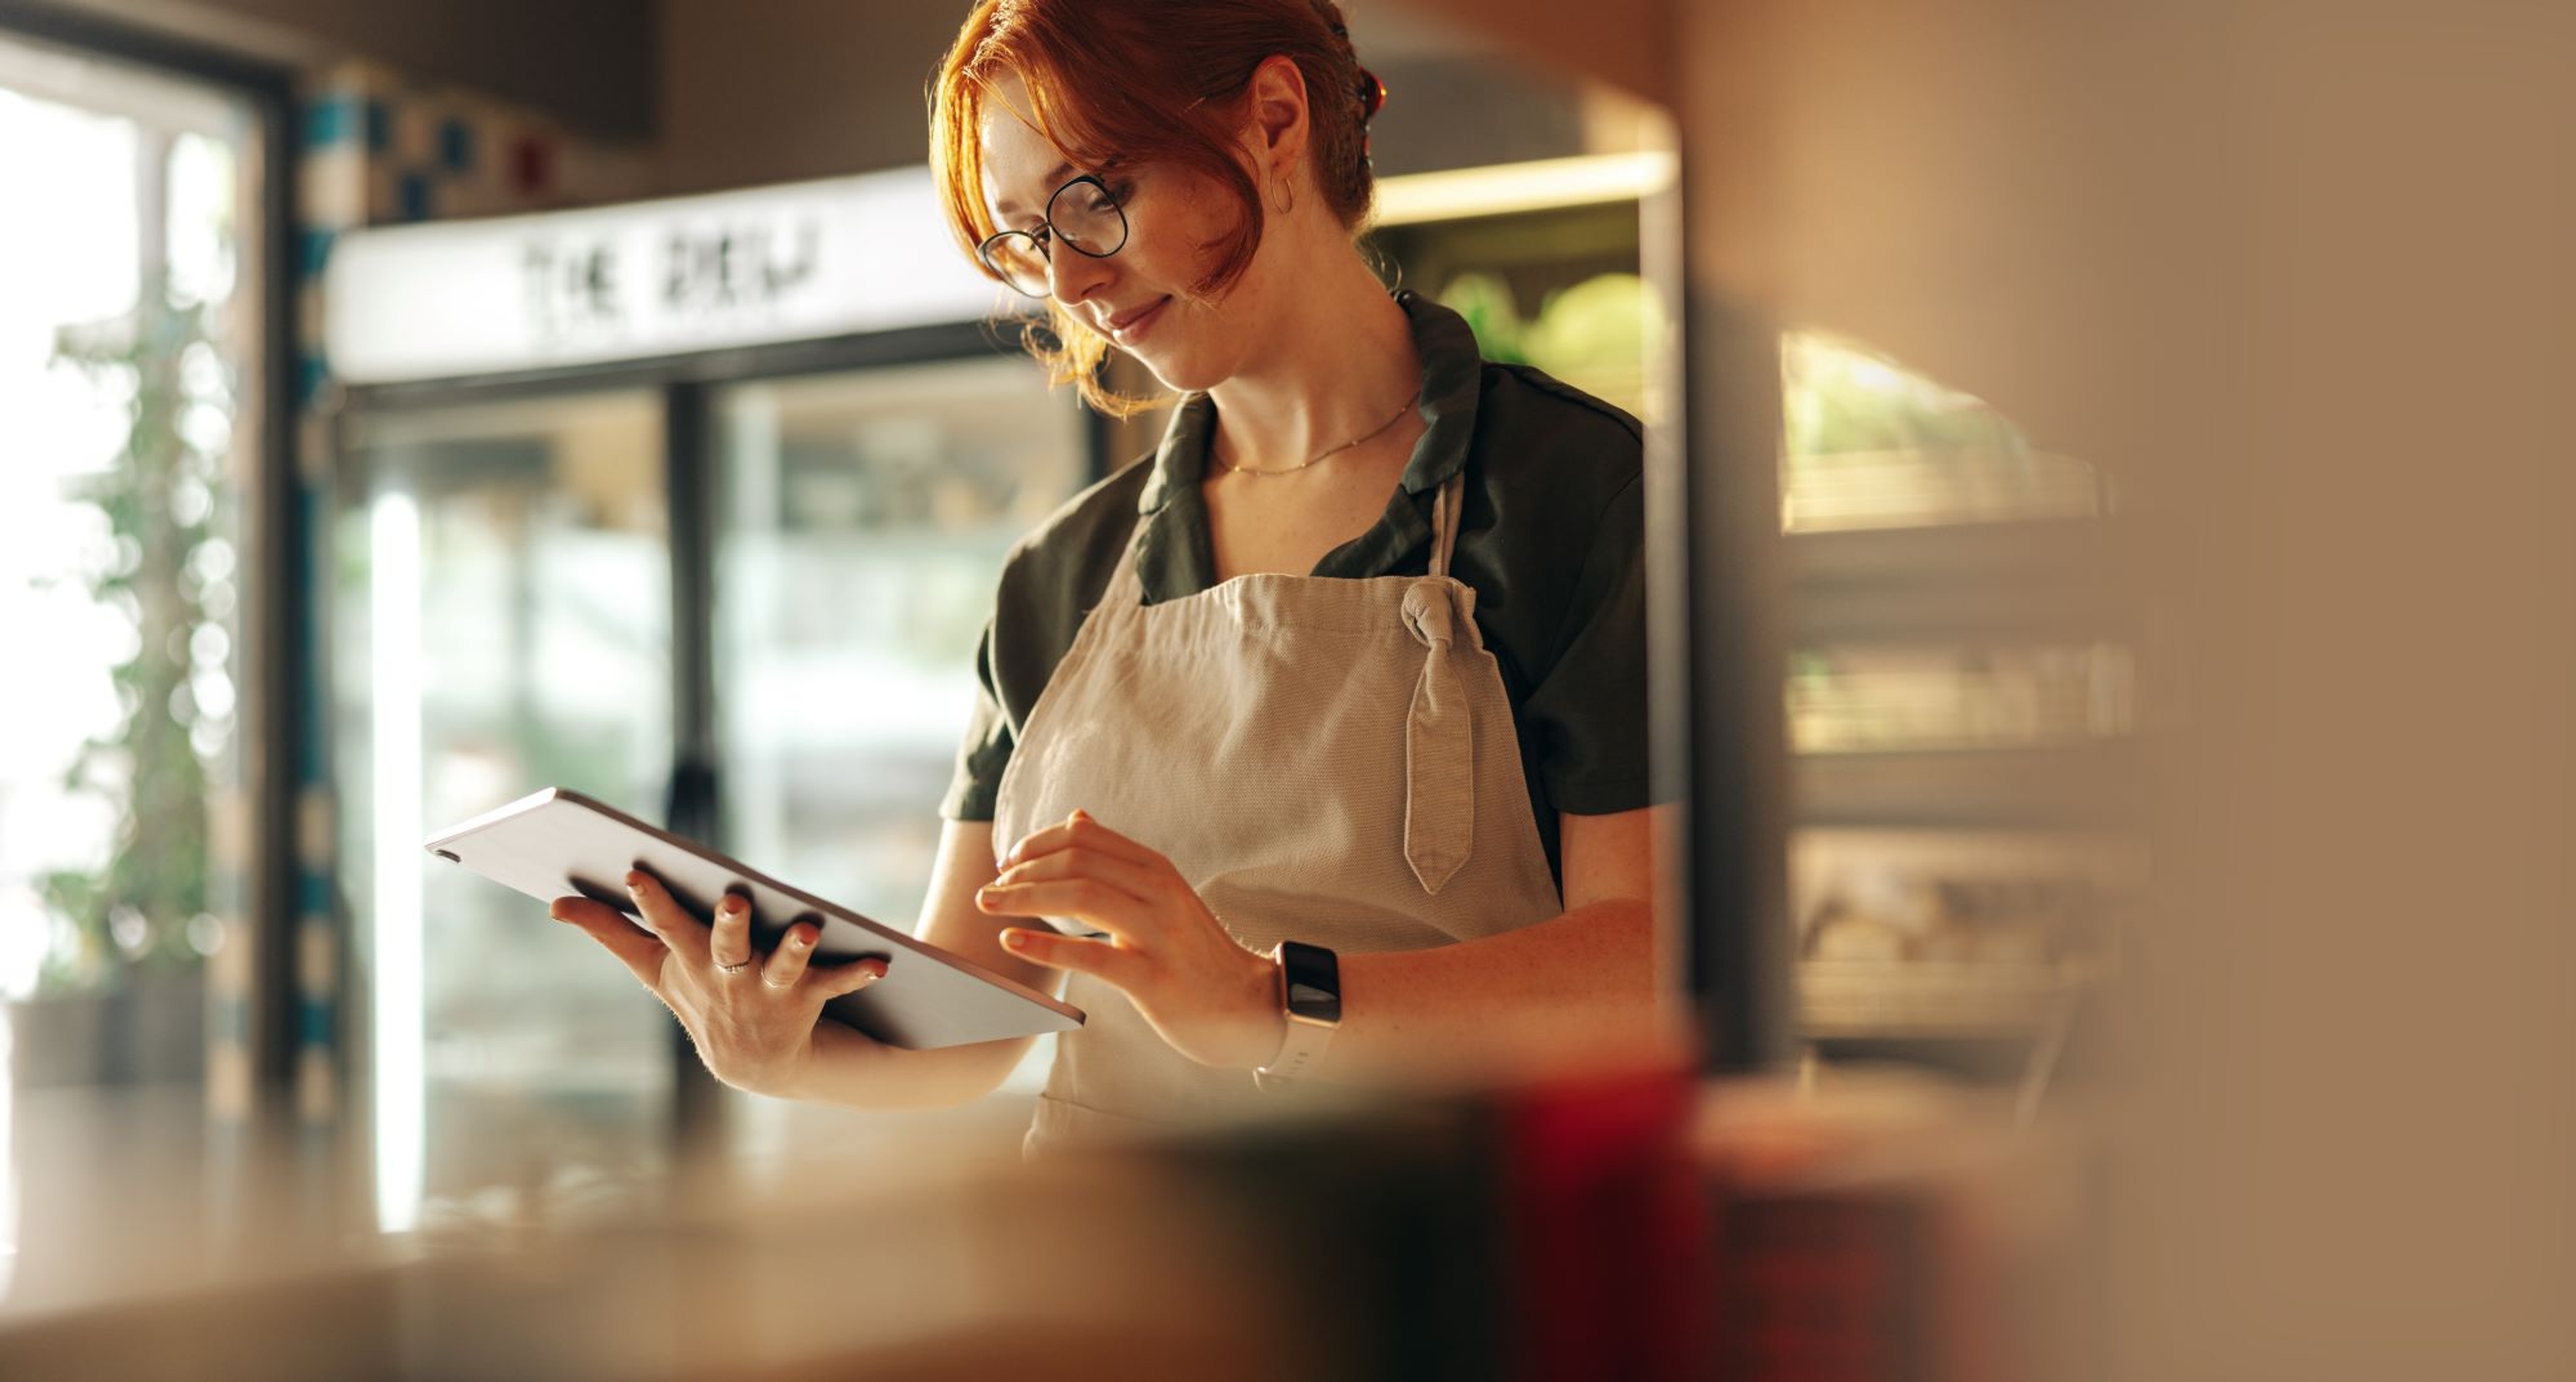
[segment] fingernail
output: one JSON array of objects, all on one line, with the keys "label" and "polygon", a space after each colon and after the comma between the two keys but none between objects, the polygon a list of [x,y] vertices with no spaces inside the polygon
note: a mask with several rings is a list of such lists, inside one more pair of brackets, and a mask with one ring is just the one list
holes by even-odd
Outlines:
[{"label": "fingernail", "polygon": [[810,946],[814,943],[815,937],[808,933],[800,931],[792,935],[792,943],[800,947]]},{"label": "fingernail", "polygon": [[1020,930],[1012,929],[1003,932],[1001,938],[1006,947],[1015,950],[1024,949],[1029,941],[1026,933]]},{"label": "fingernail", "polygon": [[871,975],[871,982],[884,978],[890,966],[888,962],[881,960],[871,962],[872,968],[868,971]]},{"label": "fingernail", "polygon": [[639,872],[630,872],[625,877],[624,882],[630,891],[640,890],[644,876]]},{"label": "fingernail", "polygon": [[724,910],[729,914],[740,915],[747,911],[747,903],[740,896],[728,896],[723,903]]}]

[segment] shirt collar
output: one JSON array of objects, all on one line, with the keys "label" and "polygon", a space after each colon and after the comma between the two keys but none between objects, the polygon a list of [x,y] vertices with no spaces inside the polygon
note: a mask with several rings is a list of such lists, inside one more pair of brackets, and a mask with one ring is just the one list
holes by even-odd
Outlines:
[{"label": "shirt collar", "polygon": [[[1422,369],[1422,391],[1417,408],[1427,424],[1383,516],[1367,533],[1326,556],[1314,575],[1363,579],[1386,573],[1431,536],[1428,495],[1463,467],[1474,431],[1481,384],[1481,356],[1472,330],[1459,314],[1404,289],[1392,295],[1408,316]],[[1213,586],[1215,566],[1209,519],[1201,486],[1217,411],[1208,395],[1193,392],[1178,404],[1154,459],[1154,471],[1139,497],[1140,518],[1132,542],[1134,565],[1147,605],[1195,594]]]},{"label": "shirt collar", "polygon": [[[1400,479],[1405,493],[1416,495],[1435,489],[1463,466],[1474,429],[1480,382],[1481,355],[1471,328],[1461,315],[1408,289],[1398,289],[1391,295],[1407,315],[1421,366],[1421,395],[1416,408],[1427,424]],[[1205,474],[1216,415],[1213,399],[1205,393],[1190,393],[1177,405],[1154,459],[1154,474],[1139,495],[1140,515],[1154,515],[1183,493],[1194,494]]]}]

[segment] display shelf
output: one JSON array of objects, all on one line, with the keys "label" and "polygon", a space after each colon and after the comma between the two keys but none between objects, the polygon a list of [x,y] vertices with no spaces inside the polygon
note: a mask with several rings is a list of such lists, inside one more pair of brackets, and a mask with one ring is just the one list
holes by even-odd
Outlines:
[{"label": "display shelf", "polygon": [[1798,643],[1963,641],[2001,636],[2031,642],[2063,637],[2116,638],[2135,636],[2141,602],[2128,576],[2131,529],[2122,523],[2091,518],[1914,528],[1795,533],[1784,536],[1784,555],[1792,597],[1792,636]]},{"label": "display shelf", "polygon": [[2136,824],[2144,759],[2139,739],[2135,737],[2065,746],[1812,754],[1796,756],[1792,766],[1802,826],[1867,827],[2118,828]]},{"label": "display shelf", "polygon": [[2134,730],[2134,665],[2125,644],[2099,640],[2087,643],[1869,644],[1802,649],[1792,663],[1787,706],[1793,753],[1803,754],[2018,748],[2083,745],[2124,737]]},{"label": "display shelf", "polygon": [[2086,966],[1918,961],[1810,961],[1795,966],[1801,1036],[1809,1041],[2003,1038],[2035,1035],[2101,982],[2099,974]]},{"label": "display shelf", "polygon": [[2007,521],[2097,518],[2110,511],[2111,500],[2098,472],[2079,460],[2032,450],[2023,445],[1967,444],[1954,440],[1929,446],[1907,445],[1794,455],[1784,475],[1783,518],[1786,529],[1803,532],[1914,528]]},{"label": "display shelf", "polygon": [[2145,794],[2156,628],[2137,576],[2143,533],[2111,476],[2082,457],[2054,453],[1974,393],[1915,373],[1863,343],[1797,330],[1783,337],[1782,567],[1789,602],[1786,698],[1799,846],[1793,890],[1801,1038],[1822,1058],[1934,1060],[1935,1050],[1986,1047],[1980,1068],[2015,1075],[2021,1048],[2057,1029],[2117,950],[2145,865],[2131,850]]}]

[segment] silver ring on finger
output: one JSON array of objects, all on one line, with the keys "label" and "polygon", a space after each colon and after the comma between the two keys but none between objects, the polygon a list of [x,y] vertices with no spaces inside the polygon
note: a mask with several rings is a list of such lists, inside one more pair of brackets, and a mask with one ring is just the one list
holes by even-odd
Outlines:
[{"label": "silver ring on finger", "polygon": [[752,962],[748,957],[743,961],[729,964],[721,962],[715,962],[715,968],[726,974],[737,974],[749,968]]}]

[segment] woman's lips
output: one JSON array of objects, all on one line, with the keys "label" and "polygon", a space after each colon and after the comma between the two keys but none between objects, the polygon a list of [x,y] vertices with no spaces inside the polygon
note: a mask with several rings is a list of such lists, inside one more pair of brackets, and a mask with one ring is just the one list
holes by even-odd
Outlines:
[{"label": "woman's lips", "polygon": [[1111,337],[1122,346],[1132,344],[1148,331],[1170,299],[1166,296],[1149,307],[1112,318],[1109,323]]}]

